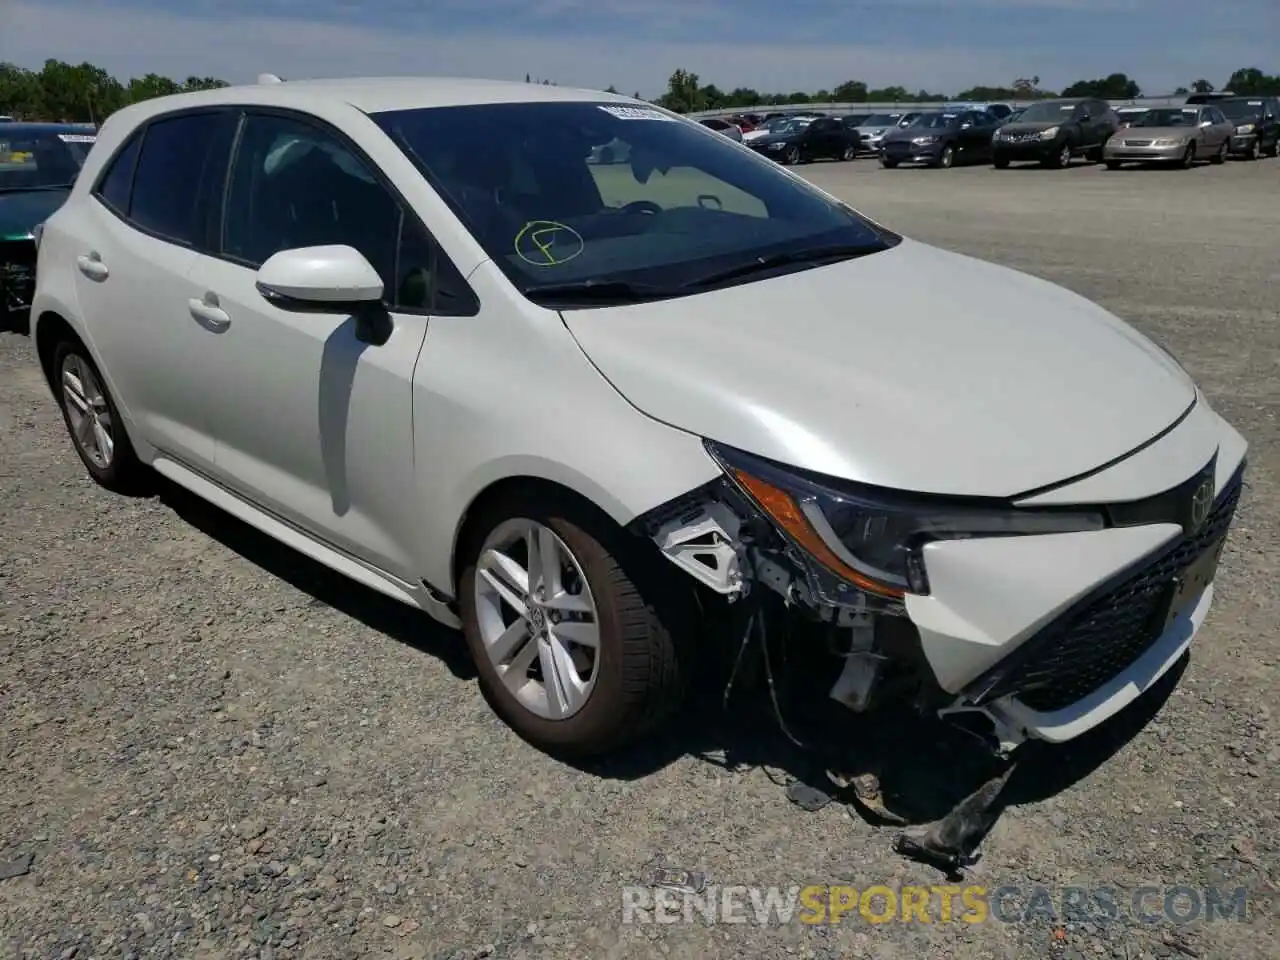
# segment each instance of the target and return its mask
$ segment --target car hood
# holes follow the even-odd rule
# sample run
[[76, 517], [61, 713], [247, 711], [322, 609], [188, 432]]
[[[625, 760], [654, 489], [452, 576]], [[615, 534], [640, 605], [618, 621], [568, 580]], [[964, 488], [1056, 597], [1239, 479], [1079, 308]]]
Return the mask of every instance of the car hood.
[[769, 133], [762, 137], [754, 138], [749, 142], [754, 145], [767, 145], [777, 143], [785, 143], [790, 142], [797, 138], [797, 134], [779, 134]]
[[1179, 139], [1185, 137], [1193, 137], [1198, 131], [1198, 127], [1180, 126], [1130, 126], [1116, 132], [1124, 138], [1133, 139]]
[[1196, 399], [1194, 384], [1167, 354], [1097, 305], [1063, 288], [1026, 274], [905, 239], [886, 252], [682, 298], [619, 306], [562, 311], [565, 323], [593, 364], [634, 407], [657, 420], [758, 455], [835, 477], [903, 490], [956, 495], [1012, 496], [1089, 472], [1132, 451], [1174, 423]]
[[1053, 127], [1061, 126], [1069, 122], [1070, 118], [1069, 114], [1059, 121], [1047, 122], [1024, 122], [1018, 121], [1004, 124], [999, 128], [1001, 133], [1016, 134], [1025, 134], [1038, 133]]
[[878, 126], [859, 126], [854, 129], [861, 135], [872, 135], [870, 136], [880, 135], [900, 128], [895, 125], [880, 125]]
[[886, 133], [882, 139], [886, 142], [911, 141], [920, 136], [932, 136], [943, 137], [951, 131], [947, 128], [932, 128], [928, 129], [916, 128], [896, 128]]
[[0, 240], [25, 239], [31, 235], [32, 228], [46, 219], [64, 203], [70, 191], [66, 190], [0, 192]]

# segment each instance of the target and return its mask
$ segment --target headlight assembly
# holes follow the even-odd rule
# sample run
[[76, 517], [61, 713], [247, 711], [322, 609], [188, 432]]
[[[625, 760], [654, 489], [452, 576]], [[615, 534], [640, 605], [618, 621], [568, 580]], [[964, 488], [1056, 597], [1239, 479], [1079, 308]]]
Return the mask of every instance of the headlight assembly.
[[[829, 603], [847, 604], [857, 590], [890, 600], [930, 591], [921, 549], [931, 541], [993, 536], [1013, 536], [1102, 530], [1107, 524], [1102, 514], [1078, 509], [1021, 509], [991, 501], [962, 500], [864, 487], [794, 469], [709, 441], [706, 448], [743, 494], [766, 516], [778, 532], [805, 555], [812, 569], [829, 577], [816, 579], [821, 599]], [[833, 577], [835, 583], [825, 588], [821, 581]]]
[[1240, 135], [1253, 133], [1255, 125], [1251, 123], [1247, 124], [1244, 124], [1236, 128], [1235, 133]]
[[1057, 126], [1052, 126], [1040, 132], [1039, 137], [1042, 140], [1053, 140], [1057, 135], [1060, 128]]

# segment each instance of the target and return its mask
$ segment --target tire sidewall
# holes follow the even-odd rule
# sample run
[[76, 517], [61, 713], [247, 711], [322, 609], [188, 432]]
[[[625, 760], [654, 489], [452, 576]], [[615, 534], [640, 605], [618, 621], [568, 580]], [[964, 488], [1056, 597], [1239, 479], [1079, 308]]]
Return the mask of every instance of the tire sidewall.
[[[121, 485], [128, 471], [132, 466], [133, 451], [126, 434], [123, 421], [109, 387], [98, 366], [87, 350], [80, 344], [68, 340], [60, 343], [54, 352], [52, 360], [52, 388], [73, 448], [86, 469], [99, 484], [109, 488]], [[76, 441], [62, 383], [63, 369], [66, 359], [73, 355], [91, 369], [101, 386], [112, 424], [113, 455], [107, 467], [101, 467], [94, 463]]]
[[[601, 530], [603, 524], [564, 504], [541, 500], [527, 504], [524, 509], [493, 511], [475, 525], [478, 532], [464, 548], [466, 560], [459, 582], [459, 606], [465, 639], [476, 668], [481, 692], [494, 711], [518, 734], [546, 751], [571, 756], [598, 752], [596, 745], [618, 739], [628, 719], [628, 698], [624, 680], [623, 645], [624, 619], [637, 611], [623, 608], [638, 603], [637, 597], [626, 597], [620, 602], [612, 580], [617, 568], [628, 574], [627, 552], [621, 538], [607, 535]], [[480, 635], [475, 603], [476, 565], [485, 539], [500, 522], [518, 517], [547, 526], [566, 544], [582, 570], [595, 603], [600, 631], [595, 684], [586, 704], [571, 718], [551, 721], [534, 715], [503, 684]]]

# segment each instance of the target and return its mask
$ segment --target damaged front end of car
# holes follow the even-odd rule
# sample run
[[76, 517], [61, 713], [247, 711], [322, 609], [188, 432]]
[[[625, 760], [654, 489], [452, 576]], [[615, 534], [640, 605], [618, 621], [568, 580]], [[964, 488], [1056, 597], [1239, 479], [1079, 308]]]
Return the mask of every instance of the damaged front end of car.
[[35, 282], [37, 242], [34, 237], [0, 238], [0, 322], [0, 328], [9, 329], [24, 326], [28, 318]]
[[907, 595], [928, 596], [930, 587], [922, 549], [932, 540], [1100, 530], [1104, 521], [1090, 513], [1072, 510], [1025, 510], [987, 501], [901, 493], [844, 482], [780, 464], [709, 441], [706, 447], [724, 471], [723, 477], [637, 519], [637, 529], [652, 538], [665, 557], [706, 587], [733, 603], [762, 588], [783, 599], [791, 615], [826, 627], [832, 639], [827, 648], [845, 661], [829, 695], [855, 712], [867, 712], [886, 699], [910, 703], [921, 715], [942, 718], [978, 735], [997, 755], [1006, 756], [1024, 740], [1021, 732], [1004, 723], [1001, 715], [945, 690], [937, 681], [906, 608]]

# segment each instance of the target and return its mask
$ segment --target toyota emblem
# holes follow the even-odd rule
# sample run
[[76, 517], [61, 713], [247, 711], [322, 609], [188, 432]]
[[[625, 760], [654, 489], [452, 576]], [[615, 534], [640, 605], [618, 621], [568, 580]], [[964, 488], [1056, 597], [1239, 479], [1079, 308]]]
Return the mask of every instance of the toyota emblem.
[[1198, 532], [1208, 518], [1212, 507], [1214, 492], [1214, 481], [1212, 476], [1207, 476], [1197, 487], [1192, 495], [1190, 503], [1190, 533]]

